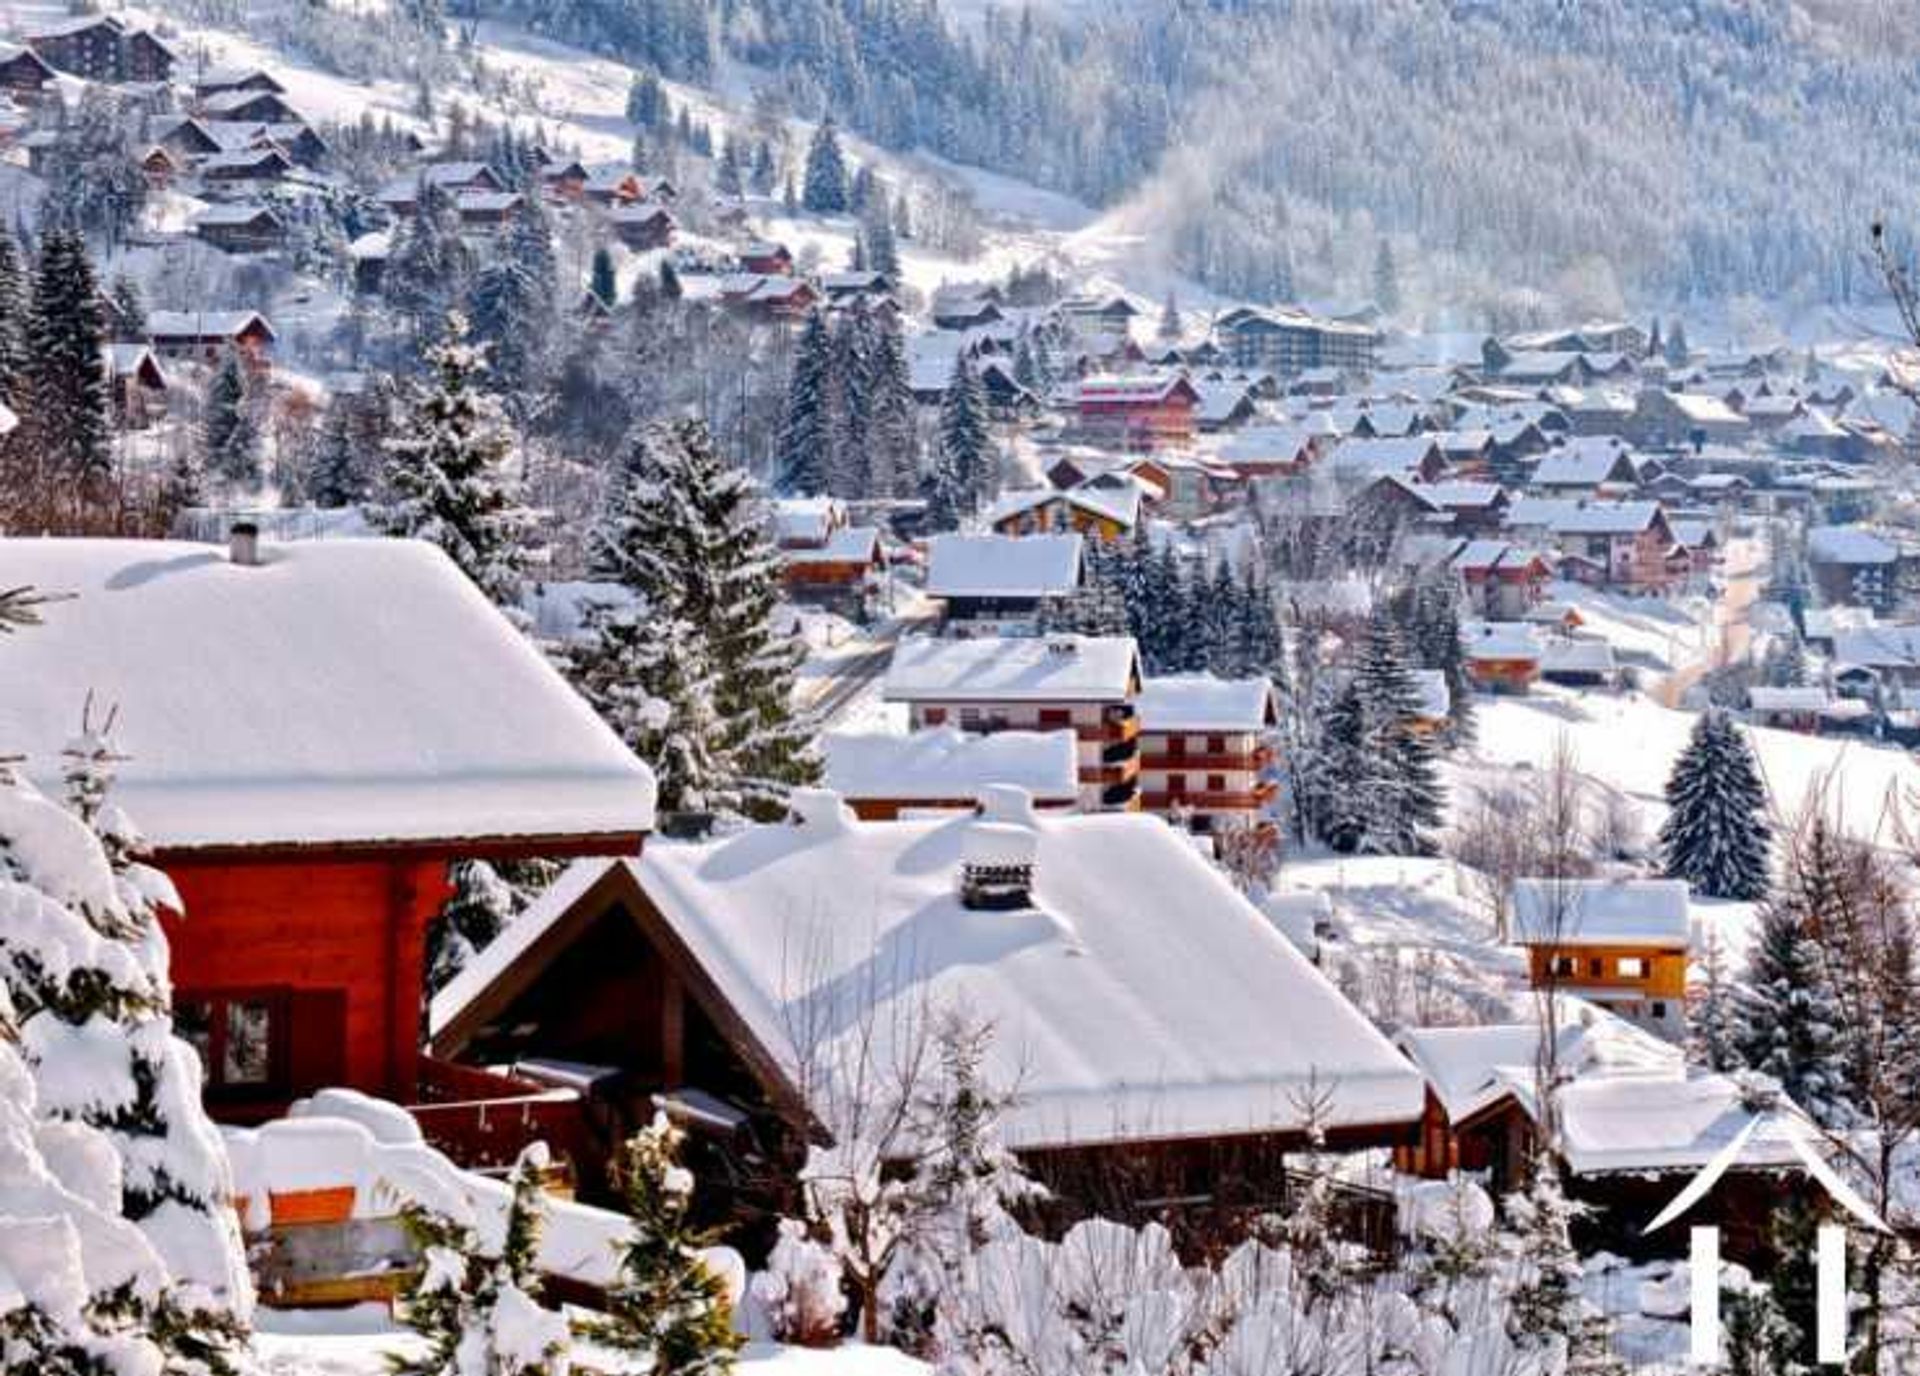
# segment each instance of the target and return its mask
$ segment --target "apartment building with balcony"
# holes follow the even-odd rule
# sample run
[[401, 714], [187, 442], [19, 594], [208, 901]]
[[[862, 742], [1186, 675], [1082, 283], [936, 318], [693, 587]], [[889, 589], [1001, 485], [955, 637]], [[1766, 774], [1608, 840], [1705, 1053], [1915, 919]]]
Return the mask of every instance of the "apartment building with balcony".
[[972, 733], [1071, 731], [1074, 735], [1081, 809], [1087, 811], [1137, 810], [1140, 805], [1140, 720], [1135, 704], [1143, 681], [1132, 637], [1045, 636], [980, 636], [964, 639], [906, 637], [897, 647], [883, 687], [884, 700], [906, 705], [914, 731], [950, 726]]
[[1144, 809], [1184, 823], [1194, 832], [1211, 833], [1234, 827], [1267, 824], [1262, 815], [1278, 789], [1273, 773], [1278, 704], [1270, 681], [1264, 678], [1221, 679], [1206, 673], [1147, 678], [1139, 695], [1141, 794]]

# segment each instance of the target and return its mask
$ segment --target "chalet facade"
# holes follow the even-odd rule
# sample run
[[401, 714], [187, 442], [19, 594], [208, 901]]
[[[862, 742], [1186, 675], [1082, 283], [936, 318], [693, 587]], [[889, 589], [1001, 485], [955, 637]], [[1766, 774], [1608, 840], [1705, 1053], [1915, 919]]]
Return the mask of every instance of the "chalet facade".
[[193, 218], [192, 226], [195, 236], [229, 253], [256, 253], [272, 251], [285, 247], [287, 227], [278, 212], [268, 206], [257, 204], [213, 205]]
[[[117, 705], [125, 754], [115, 798], [140, 825], [181, 900], [164, 913], [180, 1032], [202, 1049], [209, 1107], [228, 1121], [269, 1117], [320, 1086], [343, 1085], [405, 1104], [430, 1091], [431, 1071], [418, 1050], [427, 927], [449, 893], [448, 864], [462, 858], [636, 853], [652, 822], [652, 775], [436, 548], [412, 541], [317, 541], [261, 547], [250, 528], [236, 528], [232, 551], [181, 542], [0, 539], [0, 581], [49, 585], [78, 594], [16, 649], [23, 673], [0, 707], [8, 739], [55, 742], [71, 735], [78, 704], [90, 694]], [[57, 788], [61, 760], [51, 746], [28, 762], [29, 776]]]
[[1080, 799], [1083, 810], [1137, 810], [1140, 806], [1140, 722], [1136, 705], [1142, 679], [1132, 638], [1055, 635], [950, 639], [915, 636], [900, 641], [882, 688], [885, 701], [905, 704], [914, 730], [951, 726], [969, 732], [1072, 730], [1078, 740]]
[[1064, 491], [1042, 490], [1018, 491], [1004, 494], [987, 513], [986, 523], [996, 534], [1011, 536], [1072, 532], [1099, 540], [1115, 540], [1132, 532], [1139, 520], [1143, 494], [1141, 485], [1122, 476], [1114, 486], [1081, 485]]
[[646, 203], [617, 206], [606, 212], [607, 223], [624, 246], [635, 251], [645, 251], [670, 246], [677, 228], [677, 222], [669, 209], [663, 205]]
[[154, 352], [164, 359], [177, 359], [211, 366], [217, 364], [228, 349], [235, 351], [250, 368], [263, 371], [271, 366], [271, 351], [277, 336], [268, 320], [257, 312], [237, 311], [187, 312], [154, 311], [149, 314], [148, 333]]
[[991, 634], [1032, 631], [1047, 605], [1071, 597], [1081, 585], [1085, 541], [1078, 533], [1050, 533], [1018, 536], [943, 534], [929, 540], [925, 592], [942, 603], [944, 624], [950, 633]]
[[31, 48], [0, 43], [0, 90], [17, 101], [29, 105], [37, 103], [56, 79], [56, 71]]
[[[1022, 1088], [1000, 1128], [1006, 1143], [1070, 1214], [1101, 1200], [1116, 1217], [1163, 1216], [1172, 1197], [1185, 1217], [1273, 1204], [1281, 1154], [1302, 1142], [1301, 1085], [1323, 1088], [1322, 1126], [1335, 1148], [1410, 1142], [1423, 1097], [1419, 1075], [1223, 875], [1156, 818], [1041, 814], [1018, 789], [988, 789], [977, 816], [867, 824], [824, 789], [796, 794], [793, 820], [703, 844], [650, 843], [640, 860], [579, 863], [433, 1001], [433, 1052], [482, 1065], [538, 1058], [616, 1068], [615, 1118], [644, 1123], [656, 1098], [696, 1101], [749, 1122], [766, 1166], [791, 1172], [817, 1128], [803, 1083], [823, 1093], [864, 1054], [899, 1065], [910, 1008], [962, 1008], [994, 1025], [982, 1076]], [[1176, 1065], [1142, 1027], [1179, 1027], [1184, 1050]], [[706, 1181], [767, 1175], [765, 1169], [706, 1172]]]
[[1675, 545], [1672, 529], [1660, 504], [1650, 501], [1578, 503], [1555, 514], [1550, 528], [1563, 553], [1574, 560], [1574, 576], [1632, 591], [1654, 593], [1665, 592], [1675, 582], [1675, 571], [1668, 558]]
[[1541, 676], [1543, 650], [1534, 627], [1528, 624], [1512, 622], [1470, 622], [1462, 624], [1461, 637], [1466, 656], [1466, 675], [1475, 688], [1494, 694], [1527, 694]]
[[1467, 608], [1476, 616], [1488, 621], [1518, 621], [1542, 600], [1553, 573], [1551, 561], [1540, 551], [1495, 539], [1478, 539], [1467, 542], [1452, 557], [1449, 565], [1460, 581]]
[[102, 346], [102, 361], [109, 383], [116, 422], [124, 429], [144, 429], [165, 414], [167, 386], [164, 375], [152, 350], [141, 344], [115, 343]]
[[1075, 400], [1078, 429], [1091, 442], [1119, 449], [1150, 450], [1167, 445], [1185, 445], [1193, 440], [1197, 427], [1198, 390], [1183, 373], [1164, 378], [1112, 379], [1089, 378], [1079, 384]]
[[163, 83], [170, 80], [176, 55], [149, 30], [132, 27], [113, 15], [93, 15], [72, 19], [28, 35], [25, 42], [51, 67], [89, 80], [107, 83]]
[[1278, 792], [1275, 746], [1279, 707], [1268, 679], [1223, 680], [1204, 673], [1145, 679], [1137, 704], [1140, 721], [1142, 808], [1182, 823], [1198, 833], [1212, 833], [1237, 828], [1275, 826], [1265, 815]]
[[1561, 992], [1603, 1005], [1618, 1015], [1672, 1040], [1684, 1034], [1690, 919], [1687, 885], [1679, 880], [1634, 880], [1528, 879], [1515, 882], [1511, 897], [1513, 941], [1527, 951], [1531, 982], [1536, 989]]

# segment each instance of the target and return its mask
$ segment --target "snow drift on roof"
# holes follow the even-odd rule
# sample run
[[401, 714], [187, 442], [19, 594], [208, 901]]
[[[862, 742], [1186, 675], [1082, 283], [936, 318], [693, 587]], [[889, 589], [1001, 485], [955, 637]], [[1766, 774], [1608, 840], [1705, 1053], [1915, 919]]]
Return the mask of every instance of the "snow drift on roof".
[[1687, 884], [1680, 880], [1563, 879], [1525, 879], [1514, 882], [1512, 893], [1513, 940], [1519, 944], [1595, 945], [1628, 944], [1687, 945], [1690, 927]]
[[1020, 536], [943, 534], [929, 541], [929, 565], [925, 592], [934, 597], [1033, 597], [1066, 595], [1079, 584], [1083, 543], [1079, 533]]
[[1077, 742], [1072, 731], [968, 733], [949, 726], [900, 735], [885, 733], [827, 733], [819, 739], [827, 786], [849, 799], [893, 799], [923, 801], [971, 800], [988, 784], [1018, 785], [1042, 801], [1073, 801], [1078, 793]]
[[1195, 731], [1259, 732], [1273, 721], [1274, 704], [1271, 681], [1265, 678], [1221, 679], [1203, 672], [1145, 679], [1136, 703], [1143, 731]]
[[1054, 635], [1043, 637], [983, 637], [948, 639], [919, 636], [903, 638], [896, 648], [882, 693], [888, 701], [1077, 702], [1117, 702], [1127, 697], [1138, 676], [1137, 650], [1133, 638]]

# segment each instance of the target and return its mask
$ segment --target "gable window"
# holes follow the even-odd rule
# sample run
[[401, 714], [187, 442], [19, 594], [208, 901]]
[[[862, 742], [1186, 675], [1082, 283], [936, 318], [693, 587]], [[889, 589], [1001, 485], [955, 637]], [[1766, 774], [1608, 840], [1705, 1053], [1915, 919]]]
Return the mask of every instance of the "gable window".
[[1648, 961], [1642, 957], [1622, 957], [1616, 961], [1616, 974], [1622, 978], [1645, 978], [1648, 973]]
[[1569, 956], [1557, 956], [1553, 962], [1553, 971], [1556, 976], [1563, 977], [1573, 977], [1577, 971], [1577, 965], [1575, 959]]

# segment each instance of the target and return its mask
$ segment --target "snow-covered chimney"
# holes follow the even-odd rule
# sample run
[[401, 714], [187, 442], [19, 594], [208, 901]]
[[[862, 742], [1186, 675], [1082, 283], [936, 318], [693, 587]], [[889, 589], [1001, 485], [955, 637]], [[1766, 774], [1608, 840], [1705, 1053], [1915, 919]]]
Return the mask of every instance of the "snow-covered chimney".
[[236, 521], [231, 525], [229, 535], [229, 553], [230, 563], [237, 566], [251, 567], [259, 564], [259, 529], [256, 523], [249, 521]]
[[973, 910], [1004, 911], [1031, 907], [1039, 837], [1031, 795], [1027, 790], [1013, 786], [991, 785], [981, 791], [979, 819], [968, 824], [962, 838], [960, 897], [963, 906]]
[[856, 821], [855, 815], [836, 790], [822, 788], [797, 788], [791, 791], [789, 798], [789, 810], [792, 821], [797, 826], [810, 831], [828, 834], [844, 831]]

